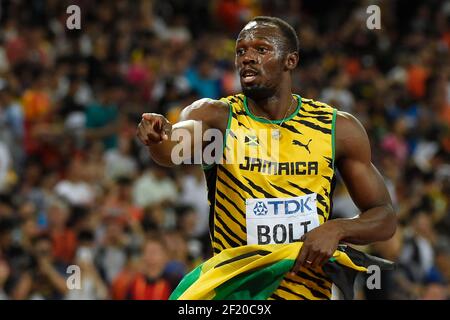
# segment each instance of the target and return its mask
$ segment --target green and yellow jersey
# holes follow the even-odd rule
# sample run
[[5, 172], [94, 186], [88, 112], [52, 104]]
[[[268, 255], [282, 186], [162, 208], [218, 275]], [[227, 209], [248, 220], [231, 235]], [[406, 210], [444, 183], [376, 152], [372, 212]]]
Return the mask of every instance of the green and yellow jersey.
[[[230, 112], [221, 163], [203, 168], [207, 181], [210, 206], [210, 232], [214, 254], [218, 254], [224, 249], [237, 247], [249, 244], [281, 244], [295, 242], [305, 233], [328, 220], [331, 214], [332, 202], [331, 198], [335, 184], [334, 141], [336, 110], [326, 104], [294, 95], [297, 105], [295, 111], [285, 119], [272, 121], [252, 114], [247, 105], [246, 96], [239, 94], [221, 99], [229, 105]], [[331, 282], [320, 269], [303, 268], [294, 276], [287, 275], [270, 298], [277, 299], [329, 299], [331, 295]]]

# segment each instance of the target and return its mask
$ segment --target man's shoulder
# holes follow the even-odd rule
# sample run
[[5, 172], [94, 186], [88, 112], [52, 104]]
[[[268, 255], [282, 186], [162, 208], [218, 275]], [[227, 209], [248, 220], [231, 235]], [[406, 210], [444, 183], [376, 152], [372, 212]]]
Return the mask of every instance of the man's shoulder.
[[216, 99], [204, 98], [196, 101], [191, 104], [182, 110], [180, 117], [181, 120], [196, 120], [206, 122], [211, 128], [215, 128], [222, 129], [226, 128], [227, 120], [229, 118], [230, 110], [229, 105], [224, 101], [218, 100]]
[[227, 104], [224, 98], [216, 99], [207, 98], [203, 98], [198, 100], [197, 100], [190, 104], [186, 109], [188, 111], [202, 110], [206, 110], [208, 111], [216, 109], [220, 110], [227, 107]]

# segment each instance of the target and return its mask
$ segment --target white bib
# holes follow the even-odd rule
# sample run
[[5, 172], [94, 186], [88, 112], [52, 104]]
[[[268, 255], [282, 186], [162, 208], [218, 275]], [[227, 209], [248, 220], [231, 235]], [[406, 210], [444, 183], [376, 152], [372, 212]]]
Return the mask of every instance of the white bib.
[[246, 199], [246, 215], [247, 237], [247, 244], [282, 244], [295, 242], [305, 233], [319, 226], [319, 220], [317, 212], [316, 199], [317, 194], [313, 193], [308, 195], [290, 198], [270, 198]]

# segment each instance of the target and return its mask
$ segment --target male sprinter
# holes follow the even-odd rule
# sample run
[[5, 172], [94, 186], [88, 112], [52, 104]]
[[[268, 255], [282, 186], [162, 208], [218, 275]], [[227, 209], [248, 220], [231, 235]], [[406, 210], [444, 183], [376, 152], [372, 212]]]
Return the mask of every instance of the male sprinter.
[[[395, 233], [396, 219], [388, 192], [381, 176], [371, 162], [371, 151], [367, 134], [359, 121], [349, 114], [337, 110], [323, 103], [293, 94], [291, 88], [291, 73], [297, 66], [299, 59], [299, 41], [293, 28], [282, 20], [271, 17], [257, 17], [249, 22], [241, 31], [236, 42], [235, 64], [239, 73], [243, 93], [218, 100], [200, 99], [184, 109], [180, 121], [172, 126], [161, 114], [144, 113], [136, 134], [148, 147], [152, 159], [160, 165], [169, 166], [174, 165], [171, 156], [172, 148], [178, 143], [170, 138], [180, 129], [188, 130], [194, 137], [194, 128], [199, 127], [204, 132], [210, 128], [219, 129], [225, 137], [223, 159], [230, 158], [237, 138], [233, 133], [239, 131], [249, 133], [239, 143], [247, 144], [249, 148], [262, 148], [263, 137], [258, 136], [259, 129], [272, 130], [272, 141], [279, 142], [279, 152], [277, 161], [245, 156], [243, 163], [220, 163], [204, 167], [211, 209], [210, 220], [210, 233], [215, 254], [227, 248], [251, 244], [268, 244], [287, 243], [302, 239], [304, 243], [293, 268], [270, 298], [277, 299], [331, 299], [331, 283], [320, 268], [332, 255], [340, 242], [362, 245], [389, 239]], [[355, 203], [361, 211], [360, 216], [350, 219], [330, 219], [333, 191], [337, 167]]]

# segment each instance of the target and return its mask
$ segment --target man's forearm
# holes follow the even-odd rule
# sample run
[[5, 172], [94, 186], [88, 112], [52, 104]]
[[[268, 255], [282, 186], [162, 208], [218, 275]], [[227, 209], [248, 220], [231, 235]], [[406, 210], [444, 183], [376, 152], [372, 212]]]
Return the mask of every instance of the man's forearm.
[[203, 134], [202, 129], [202, 125], [199, 121], [187, 120], [175, 124], [172, 131], [168, 135], [167, 139], [159, 143], [149, 145], [149, 151], [152, 159], [160, 165], [168, 167], [183, 163], [187, 161], [199, 158], [202, 152], [203, 144], [202, 138]]
[[171, 155], [172, 157], [172, 151], [177, 142], [168, 140], [166, 141], [162, 141], [161, 143], [148, 146], [149, 154], [150, 152], [150, 157], [158, 164], [165, 167], [171, 167], [175, 165], [172, 160]]
[[340, 241], [346, 242], [359, 245], [364, 245], [378, 241], [385, 241], [392, 237], [396, 229], [396, 219], [394, 211], [391, 205], [384, 205], [382, 206], [374, 207], [362, 213], [357, 217], [349, 219], [338, 219], [330, 220], [329, 223], [335, 224], [335, 226], [339, 231]]

